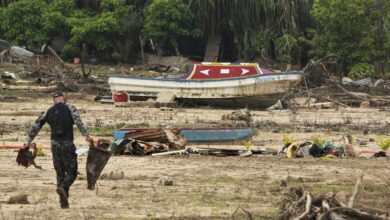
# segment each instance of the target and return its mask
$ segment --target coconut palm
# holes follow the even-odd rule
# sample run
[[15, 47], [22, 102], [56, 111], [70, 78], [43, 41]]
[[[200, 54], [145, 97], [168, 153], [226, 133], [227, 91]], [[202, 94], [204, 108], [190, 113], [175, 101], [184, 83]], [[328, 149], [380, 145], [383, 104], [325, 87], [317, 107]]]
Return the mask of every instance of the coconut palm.
[[17, 0], [0, 0], [0, 7], [5, 7], [9, 4], [14, 2]]
[[288, 33], [299, 37], [306, 28], [315, 26], [315, 22], [310, 13], [314, 0], [186, 0], [189, 6], [196, 14], [198, 20], [198, 24], [205, 30], [206, 35], [215, 32], [221, 32], [221, 29], [226, 28], [226, 24], [229, 29], [234, 32], [235, 37], [239, 47], [239, 51], [244, 51], [252, 41], [254, 35], [260, 32], [271, 32], [274, 37], [283, 35]]

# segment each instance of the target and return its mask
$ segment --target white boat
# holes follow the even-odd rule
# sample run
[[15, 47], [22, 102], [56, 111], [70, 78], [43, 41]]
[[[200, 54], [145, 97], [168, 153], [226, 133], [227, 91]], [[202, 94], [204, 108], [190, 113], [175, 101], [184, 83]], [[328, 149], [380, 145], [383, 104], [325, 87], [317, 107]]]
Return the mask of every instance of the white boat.
[[249, 76], [241, 78], [233, 78], [202, 80], [146, 78], [140, 78], [117, 75], [109, 76], [109, 83], [112, 93], [123, 92], [128, 93], [130, 100], [141, 99], [156, 98], [161, 92], [168, 92], [173, 93], [177, 101], [195, 105], [208, 105], [234, 107], [265, 108], [273, 104], [279, 99], [283, 97], [288, 90], [294, 87], [300, 82], [302, 75], [302, 71], [294, 71], [290, 72], [275, 72], [259, 75]]

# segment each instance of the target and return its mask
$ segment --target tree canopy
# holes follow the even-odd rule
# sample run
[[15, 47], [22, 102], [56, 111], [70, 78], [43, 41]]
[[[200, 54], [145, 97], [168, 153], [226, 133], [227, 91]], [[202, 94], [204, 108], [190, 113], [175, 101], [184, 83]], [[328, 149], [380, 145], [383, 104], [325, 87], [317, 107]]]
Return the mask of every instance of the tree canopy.
[[[257, 1], [207, 0], [40, 0], [4, 0], [0, 6], [0, 36], [17, 44], [24, 45], [33, 50], [39, 50], [42, 45], [57, 36], [62, 36], [68, 41], [62, 53], [66, 57], [79, 56], [83, 45], [96, 52], [98, 56], [109, 62], [135, 62], [141, 48], [140, 39], [147, 41], [151, 39], [155, 47], [166, 54], [198, 53], [198, 57], [203, 55], [208, 37], [213, 33], [229, 34], [230, 43], [237, 52], [237, 59], [248, 61], [255, 60], [265, 55], [278, 62], [303, 65], [310, 59], [322, 57], [331, 54], [335, 55], [334, 62], [339, 71], [346, 73], [366, 70], [371, 72], [374, 63], [388, 63], [390, 59], [390, 0], [272, 0]], [[202, 49], [196, 48], [192, 45], [201, 45]]]

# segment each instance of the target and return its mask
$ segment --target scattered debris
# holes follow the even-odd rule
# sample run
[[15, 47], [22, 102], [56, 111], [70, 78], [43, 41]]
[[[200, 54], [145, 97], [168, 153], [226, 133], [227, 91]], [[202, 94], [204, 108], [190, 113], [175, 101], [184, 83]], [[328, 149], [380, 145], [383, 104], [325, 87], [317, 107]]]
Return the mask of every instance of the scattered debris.
[[311, 105], [311, 107], [323, 109], [330, 109], [334, 107], [335, 105], [335, 103], [333, 102], [325, 102], [321, 103], [315, 103]]
[[184, 150], [176, 150], [178, 151], [173, 151], [158, 153], [153, 153], [152, 155], [153, 157], [160, 156], [174, 155], [178, 155], [187, 154], [186, 152], [188, 151]]
[[283, 108], [283, 106], [280, 100], [278, 100], [277, 103], [269, 107], [267, 110], [282, 110]]
[[234, 111], [228, 114], [226, 114], [222, 115], [222, 120], [242, 121], [245, 121], [247, 123], [251, 122], [252, 118], [251, 112], [247, 109], [242, 109], [240, 110]]
[[159, 72], [165, 72], [170, 71], [168, 70], [172, 67], [170, 66], [160, 65], [157, 65], [149, 67], [149, 70]]
[[360, 108], [366, 108], [364, 109], [370, 108], [371, 105], [369, 101], [364, 101], [360, 104]]
[[171, 92], [167, 91], [168, 92], [163, 92], [159, 93], [155, 102], [155, 106], [158, 107], [169, 107], [174, 106], [176, 105], [175, 98], [175, 94]]
[[[253, 220], [253, 218], [252, 213], [248, 210], [240, 207], [235, 210], [235, 211], [232, 215], [232, 220], [240, 219], [244, 219]], [[241, 213], [245, 216], [247, 217], [243, 217], [243, 216], [239, 214]]]
[[[23, 148], [18, 151], [18, 156], [17, 154], [16, 162], [20, 165], [25, 166], [23, 167], [27, 168], [31, 165], [38, 169], [42, 169], [42, 167], [37, 165], [36, 166], [35, 160], [38, 151], [37, 147], [35, 143], [33, 143], [27, 148]], [[33, 150], [33, 152], [29, 151], [29, 148], [32, 148]]]
[[82, 148], [78, 148], [76, 151], [76, 154], [79, 156], [81, 156], [87, 153], [88, 153], [89, 149], [85, 147], [80, 147]]
[[[390, 89], [390, 82], [388, 87], [386, 83], [382, 84], [375, 88], [373, 86], [367, 88], [356, 85], [347, 87], [353, 91], [348, 90], [341, 85], [334, 81], [328, 80], [326, 86], [317, 87], [310, 89], [296, 88], [290, 95], [286, 97], [291, 107], [297, 106], [301, 107], [309, 107], [316, 106], [317, 103], [321, 103], [334, 102], [333, 106], [328, 104], [326, 104], [328, 108], [332, 108], [340, 106], [345, 107], [360, 107], [362, 102], [369, 102], [371, 106], [385, 106], [390, 105], [390, 96], [388, 96]], [[373, 95], [369, 94], [370, 90], [373, 90], [372, 94], [382, 94], [380, 95]], [[324, 104], [318, 104], [321, 106]], [[367, 106], [364, 103], [363, 106]]]
[[1, 79], [6, 80], [15, 80], [18, 78], [14, 75], [16, 74], [11, 72], [6, 71], [1, 75]]
[[[379, 220], [383, 220], [387, 218], [372, 214], [371, 214], [352, 208], [353, 199], [354, 199], [356, 195], [355, 191], [351, 199], [348, 207], [342, 203], [338, 201], [334, 192], [331, 196], [325, 195], [314, 196], [310, 193], [301, 188], [292, 187], [287, 194], [285, 199], [281, 203], [280, 210], [280, 214], [274, 219], [278, 220], [301, 219], [322, 219], [320, 220], [329, 219], [356, 219]], [[356, 185], [358, 186], [358, 182]]]
[[122, 171], [111, 171], [111, 172], [103, 174], [100, 177], [100, 179], [116, 180], [120, 180], [124, 179], [124, 172]]
[[30, 201], [29, 203], [27, 194], [18, 194], [20, 195], [11, 196], [7, 202], [7, 204], [30, 204]]
[[191, 61], [183, 57], [175, 56], [161, 56], [153, 54], [145, 53], [145, 57], [146, 61], [147, 64], [153, 66], [159, 65], [160, 66], [173, 68], [180, 69], [180, 71], [185, 72], [187, 72], [185, 70]]
[[345, 85], [353, 85], [364, 86], [368, 86], [368, 87], [373, 85], [372, 80], [369, 78], [367, 78], [355, 81], [348, 77], [343, 77], [342, 80], [342, 84]]
[[124, 129], [126, 130], [117, 130], [114, 134], [116, 141], [110, 147], [110, 151], [115, 155], [120, 155], [124, 154], [129, 155], [136, 155], [140, 156], [160, 152], [165, 152], [167, 151], [184, 149], [186, 142], [184, 138], [179, 134], [179, 130], [175, 129], [128, 129], [130, 130]]
[[173, 178], [168, 176], [163, 176], [165, 177], [162, 177], [157, 181], [159, 185], [168, 186], [172, 186], [174, 181], [173, 182]]
[[22, 85], [11, 85], [1, 84], [1, 88], [3, 89], [12, 90], [22, 90], [31, 91], [47, 93], [49, 92], [53, 92], [57, 90], [57, 86], [44, 86]]

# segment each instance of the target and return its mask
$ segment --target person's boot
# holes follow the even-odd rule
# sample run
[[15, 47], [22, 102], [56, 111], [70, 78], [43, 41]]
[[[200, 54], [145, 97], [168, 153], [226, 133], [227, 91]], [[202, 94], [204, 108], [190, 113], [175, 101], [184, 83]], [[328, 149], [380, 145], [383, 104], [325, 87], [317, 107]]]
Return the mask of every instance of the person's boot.
[[66, 192], [63, 187], [58, 187], [57, 190], [57, 192], [60, 197], [60, 204], [62, 209], [66, 209], [69, 208], [68, 198]]
[[67, 199], [69, 199], [69, 187], [65, 187], [64, 189], [66, 194]]

